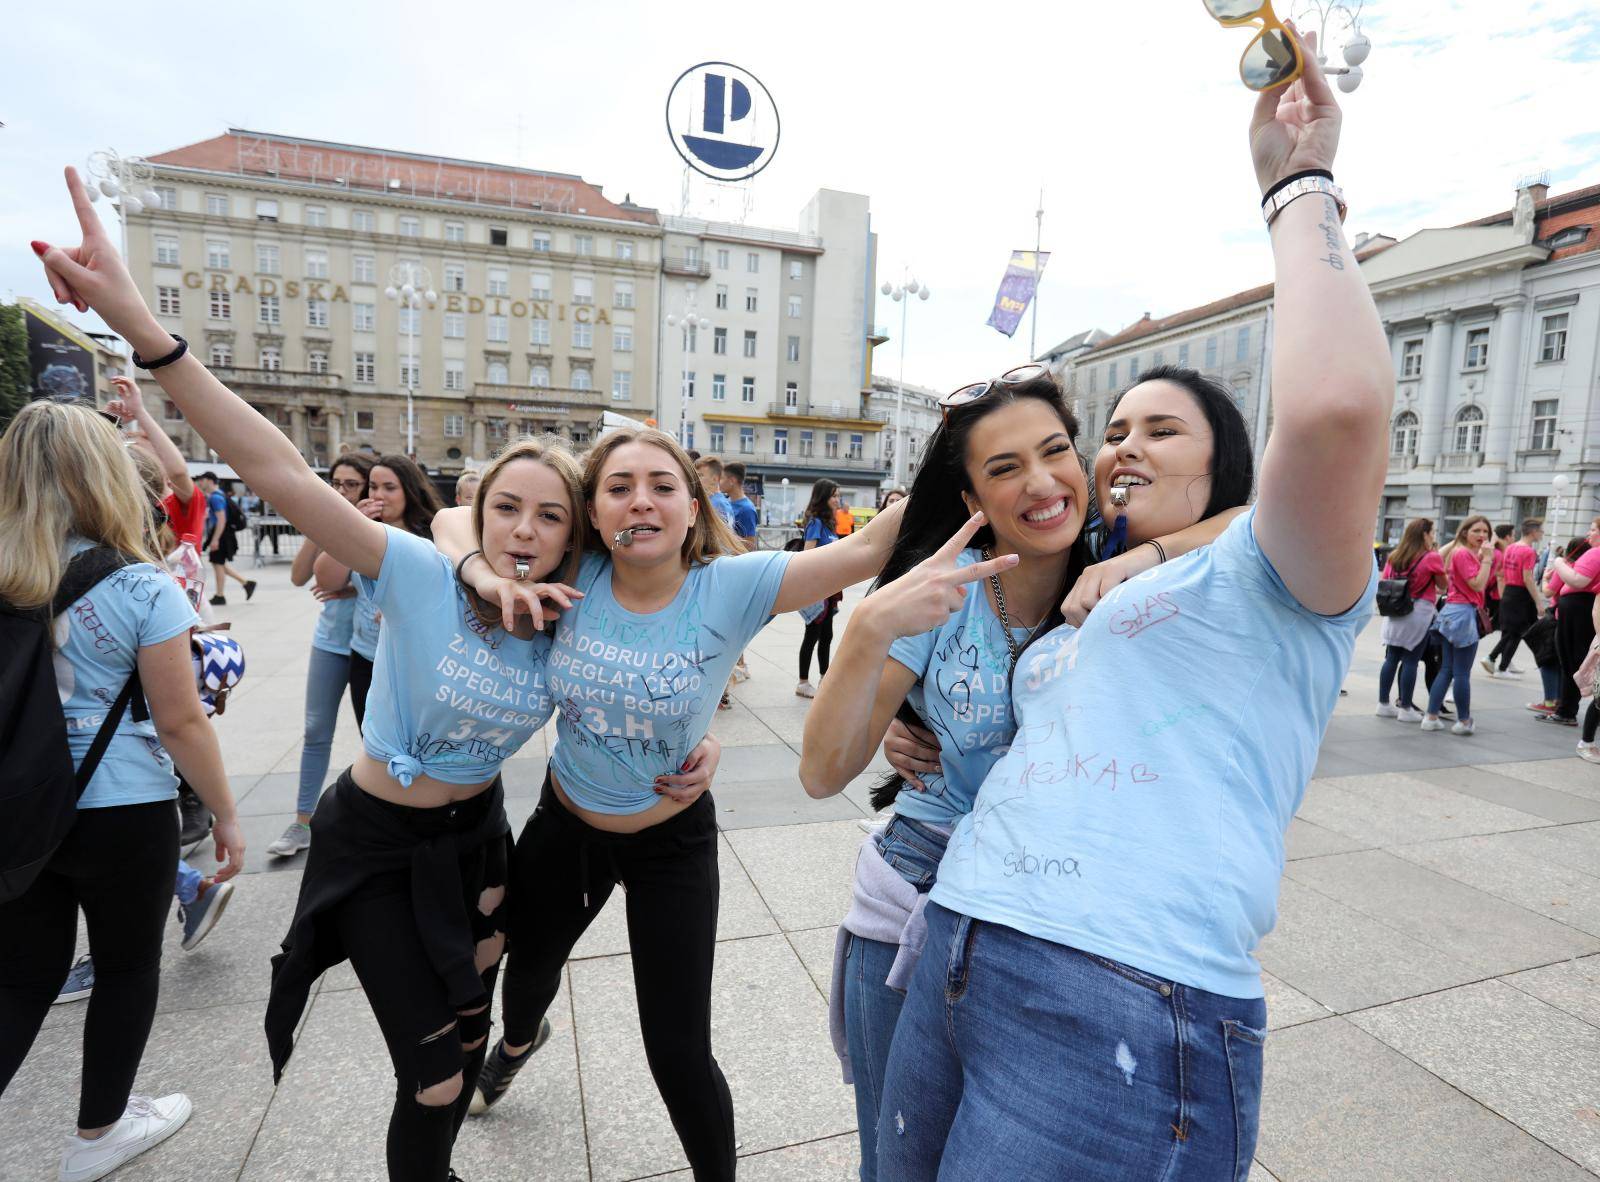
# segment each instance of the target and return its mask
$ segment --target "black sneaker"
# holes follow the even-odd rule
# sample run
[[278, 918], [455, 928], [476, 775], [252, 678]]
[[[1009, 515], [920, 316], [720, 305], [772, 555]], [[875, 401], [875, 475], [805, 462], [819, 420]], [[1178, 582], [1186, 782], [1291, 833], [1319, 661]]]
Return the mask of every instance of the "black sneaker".
[[180, 845], [186, 847], [196, 844], [203, 840], [210, 832], [213, 818], [211, 812], [193, 791], [185, 785], [180, 788], [179, 799], [179, 807], [181, 820]]
[[551, 1025], [548, 1019], [543, 1019], [531, 1048], [513, 1060], [503, 1053], [503, 1040], [497, 1043], [487, 1056], [477, 1080], [469, 1107], [469, 1115], [481, 1115], [502, 1097], [513, 1081], [516, 1075], [526, 1064], [537, 1050], [547, 1042], [551, 1034]]
[[226, 600], [224, 596], [220, 594], [213, 596], [209, 601], [210, 604], [214, 606], [222, 606], [226, 605]]
[[253, 580], [245, 582], [244, 586], [247, 602], [251, 599], [257, 588], [257, 582]]

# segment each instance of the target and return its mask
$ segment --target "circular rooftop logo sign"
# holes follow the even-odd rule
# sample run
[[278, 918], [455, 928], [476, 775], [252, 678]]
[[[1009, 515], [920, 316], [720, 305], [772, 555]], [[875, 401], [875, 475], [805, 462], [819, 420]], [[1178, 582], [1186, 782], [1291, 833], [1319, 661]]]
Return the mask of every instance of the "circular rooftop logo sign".
[[705, 62], [691, 68], [678, 77], [668, 96], [666, 116], [669, 133], [675, 147], [688, 166], [710, 178], [736, 182], [756, 175], [773, 159], [780, 137], [780, 121], [775, 103], [764, 85], [750, 72], [726, 62]]

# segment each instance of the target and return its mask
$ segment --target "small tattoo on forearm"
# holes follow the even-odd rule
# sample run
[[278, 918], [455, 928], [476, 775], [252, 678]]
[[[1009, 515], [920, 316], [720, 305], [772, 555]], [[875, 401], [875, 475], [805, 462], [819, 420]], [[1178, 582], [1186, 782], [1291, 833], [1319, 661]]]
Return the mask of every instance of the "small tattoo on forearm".
[[1325, 234], [1325, 243], [1330, 253], [1324, 260], [1333, 269], [1341, 272], [1345, 269], [1340, 233], [1337, 204], [1330, 197], [1325, 197], [1325, 220], [1317, 226]]

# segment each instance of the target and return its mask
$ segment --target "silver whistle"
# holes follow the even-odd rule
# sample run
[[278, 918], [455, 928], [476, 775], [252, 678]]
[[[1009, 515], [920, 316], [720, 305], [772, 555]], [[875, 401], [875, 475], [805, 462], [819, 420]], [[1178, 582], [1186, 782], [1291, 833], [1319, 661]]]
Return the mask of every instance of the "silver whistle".
[[529, 576], [531, 568], [525, 560], [517, 559], [515, 562], [515, 581], [526, 581]]
[[624, 548], [631, 546], [634, 540], [633, 527], [627, 527], [616, 532], [613, 540], [615, 545]]
[[1118, 507], [1126, 507], [1128, 503], [1128, 491], [1126, 486], [1113, 486], [1109, 491], [1109, 497], [1112, 505]]

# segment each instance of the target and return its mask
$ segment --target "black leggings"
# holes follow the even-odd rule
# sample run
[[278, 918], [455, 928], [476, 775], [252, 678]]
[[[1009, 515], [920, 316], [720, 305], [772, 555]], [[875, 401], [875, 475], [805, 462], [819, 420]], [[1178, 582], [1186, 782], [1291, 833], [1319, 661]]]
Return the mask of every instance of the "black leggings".
[[114, 1124], [124, 1112], [156, 1011], [163, 930], [171, 906], [178, 855], [178, 822], [172, 802], [161, 802], [79, 810], [73, 827], [40, 876], [22, 896], [0, 906], [0, 1095], [5, 1091], [26, 1056], [71, 967], [80, 906], [86, 919], [96, 976], [85, 1019], [78, 1127], [92, 1129]]
[[806, 626], [799, 656], [799, 676], [802, 681], [809, 679], [812, 651], [816, 650], [820, 676], [826, 676], [829, 665], [835, 610], [831, 603], [818, 618]]
[[1498, 667], [1501, 672], [1508, 670], [1517, 649], [1527, 631], [1537, 619], [1537, 607], [1525, 587], [1512, 586], [1507, 588], [1500, 603], [1499, 618], [1500, 639], [1487, 658], [1491, 663], [1498, 662]]
[[348, 684], [352, 706], [360, 731], [364, 722], [365, 707], [373, 675], [374, 663], [360, 654], [352, 650], [349, 659], [349, 677]]
[[568, 810], [554, 793], [547, 777], [540, 803], [519, 837], [513, 862], [510, 943], [503, 991], [504, 1041], [514, 1047], [531, 1042], [559, 987], [562, 969], [573, 946], [605, 904], [617, 882], [623, 883], [640, 1023], [648, 1064], [697, 1181], [734, 1179], [735, 1157], [732, 1101], [728, 1086], [711, 1050], [711, 984], [720, 886], [714, 806], [709, 792], [671, 819], [636, 834], [615, 834], [592, 828]]
[[[395, 871], [369, 879], [333, 912], [331, 919], [377, 1019], [389, 1051], [396, 1079], [396, 1094], [388, 1129], [386, 1149], [390, 1182], [445, 1182], [454, 1140], [466, 1116], [473, 1087], [487, 1051], [490, 1016], [488, 1005], [476, 1013], [455, 1010], [418, 934], [409, 871]], [[503, 839], [475, 851], [462, 862], [462, 884], [486, 995], [493, 998], [507, 909], [504, 900], [507, 869]], [[452, 1105], [424, 1105], [417, 1100], [418, 1091], [446, 1081], [461, 1072], [461, 1093]]]
[[1561, 693], [1557, 715], [1563, 718], [1576, 720], [1578, 706], [1582, 694], [1574, 679], [1574, 675], [1584, 659], [1595, 636], [1592, 617], [1595, 597], [1592, 593], [1568, 590], [1560, 598], [1557, 609], [1556, 646], [1561, 668]]

